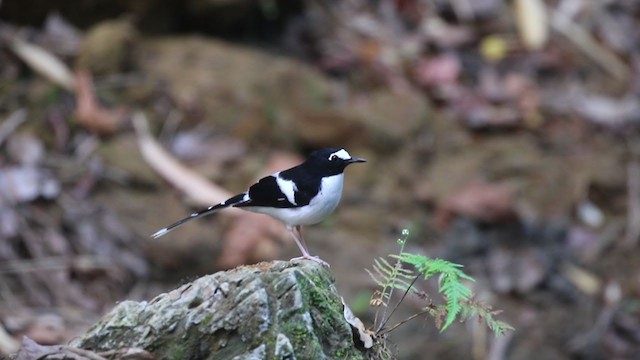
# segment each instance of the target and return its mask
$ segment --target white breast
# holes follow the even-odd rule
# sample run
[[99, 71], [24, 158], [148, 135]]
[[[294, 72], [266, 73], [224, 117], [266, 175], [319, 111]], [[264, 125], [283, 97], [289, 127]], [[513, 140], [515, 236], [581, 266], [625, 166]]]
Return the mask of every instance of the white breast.
[[328, 217], [336, 208], [341, 198], [343, 184], [344, 174], [340, 174], [323, 178], [319, 192], [308, 205], [300, 208], [276, 208], [246, 207], [244, 209], [269, 215], [291, 226], [300, 225], [309, 225], [319, 223]]

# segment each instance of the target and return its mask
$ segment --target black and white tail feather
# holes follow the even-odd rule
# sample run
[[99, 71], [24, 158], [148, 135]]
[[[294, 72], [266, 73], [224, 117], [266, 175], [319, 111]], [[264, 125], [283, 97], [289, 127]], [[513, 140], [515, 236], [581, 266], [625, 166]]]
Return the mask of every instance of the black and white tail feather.
[[152, 235], [152, 238], [158, 238], [172, 231], [188, 222], [211, 214], [219, 210], [232, 206], [235, 206], [247, 202], [249, 196], [245, 193], [235, 196], [225, 201], [193, 213], [187, 217], [182, 219], [167, 227], [161, 229]]
[[235, 207], [254, 212], [263, 213], [283, 222], [295, 240], [305, 259], [310, 259], [328, 265], [322, 260], [309, 254], [302, 236], [301, 226], [319, 223], [334, 211], [340, 200], [343, 186], [344, 170], [349, 164], [367, 161], [360, 158], [352, 158], [347, 151], [341, 148], [328, 148], [313, 152], [305, 162], [295, 167], [264, 177], [254, 184], [245, 192], [232, 197], [223, 202], [193, 213], [189, 216], [173, 224], [154, 233], [152, 237], [157, 238], [166, 234], [190, 221], [229, 207]]

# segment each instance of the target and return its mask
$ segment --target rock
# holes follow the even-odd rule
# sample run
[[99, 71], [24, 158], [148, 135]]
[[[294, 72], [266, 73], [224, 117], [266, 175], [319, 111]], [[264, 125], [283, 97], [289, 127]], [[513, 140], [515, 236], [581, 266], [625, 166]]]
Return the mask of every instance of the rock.
[[143, 184], [147, 186], [156, 186], [161, 184], [161, 180], [144, 159], [141, 154], [138, 147], [138, 140], [134, 134], [124, 134], [101, 142], [98, 148], [98, 154], [104, 159], [106, 164], [124, 173], [128, 180], [136, 183]]
[[100, 75], [123, 72], [131, 63], [132, 58], [135, 52], [135, 46], [137, 37], [137, 33], [134, 27], [126, 20], [112, 20], [100, 23], [89, 30], [82, 44], [78, 55], [77, 64], [79, 68], [90, 70], [94, 74]]
[[141, 348], [152, 353], [159, 359], [334, 359], [365, 359], [365, 354], [354, 343], [352, 329], [344, 318], [342, 304], [331, 273], [320, 265], [310, 261], [296, 262], [275, 261], [242, 267], [205, 276], [170, 292], [158, 296], [149, 302], [126, 301], [121, 303], [83, 335], [72, 342], [73, 346], [98, 352], [128, 348]]
[[247, 143], [265, 142], [313, 148], [339, 145], [353, 148], [395, 149], [413, 135], [428, 119], [429, 107], [425, 99], [412, 92], [398, 93], [382, 89], [359, 95], [346, 85], [330, 78], [311, 66], [291, 59], [220, 41], [192, 36], [156, 39], [143, 42], [137, 66], [144, 69], [151, 78], [166, 83], [179, 107], [191, 110], [214, 125], [219, 132], [231, 134]]

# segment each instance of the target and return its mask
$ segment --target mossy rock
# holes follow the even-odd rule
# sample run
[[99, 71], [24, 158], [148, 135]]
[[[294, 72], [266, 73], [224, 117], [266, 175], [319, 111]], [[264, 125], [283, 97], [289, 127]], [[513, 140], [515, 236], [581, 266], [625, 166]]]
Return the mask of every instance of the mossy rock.
[[353, 339], [352, 329], [344, 319], [342, 303], [336, 289], [333, 277], [327, 268], [311, 261], [287, 262], [277, 261], [238, 268], [203, 277], [170, 292], [160, 295], [148, 302], [125, 301], [117, 306], [84, 335], [74, 341], [73, 346], [96, 351], [104, 351], [135, 347], [144, 349], [152, 353], [159, 359], [366, 359], [368, 354]]

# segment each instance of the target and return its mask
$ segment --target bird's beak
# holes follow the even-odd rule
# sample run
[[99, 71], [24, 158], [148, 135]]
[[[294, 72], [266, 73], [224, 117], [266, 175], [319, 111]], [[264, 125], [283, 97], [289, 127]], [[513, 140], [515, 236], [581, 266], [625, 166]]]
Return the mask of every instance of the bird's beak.
[[348, 160], [347, 161], [348, 164], [355, 163], [360, 163], [368, 161], [362, 158], [352, 158]]

